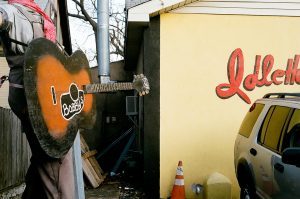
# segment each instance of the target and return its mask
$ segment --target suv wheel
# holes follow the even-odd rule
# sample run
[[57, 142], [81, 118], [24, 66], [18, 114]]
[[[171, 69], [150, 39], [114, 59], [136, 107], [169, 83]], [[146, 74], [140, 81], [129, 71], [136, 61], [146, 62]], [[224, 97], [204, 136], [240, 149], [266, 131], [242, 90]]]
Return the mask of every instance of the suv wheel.
[[241, 190], [240, 193], [240, 199], [256, 199], [256, 192], [255, 187], [252, 176], [249, 172], [249, 170], [244, 167], [246, 166], [240, 166], [238, 170], [238, 179]]
[[255, 197], [255, 191], [254, 189], [249, 186], [251, 185], [246, 184], [242, 186], [241, 189], [240, 195], [240, 199], [254, 199]]

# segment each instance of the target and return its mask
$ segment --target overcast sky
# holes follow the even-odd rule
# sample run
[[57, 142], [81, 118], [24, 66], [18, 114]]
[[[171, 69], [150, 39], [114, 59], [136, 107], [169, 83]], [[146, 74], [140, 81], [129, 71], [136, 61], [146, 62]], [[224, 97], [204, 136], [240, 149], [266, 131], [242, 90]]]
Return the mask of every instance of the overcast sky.
[[[91, 26], [87, 24], [82, 22], [82, 20], [76, 19], [72, 17], [69, 18], [71, 36], [73, 47], [73, 51], [74, 51], [79, 48], [85, 52], [90, 61], [93, 57], [96, 51], [95, 50], [96, 47], [95, 42], [95, 37], [92, 30]], [[111, 0], [112, 3], [110, 5], [113, 10], [118, 10], [123, 11], [124, 9], [125, 4], [125, 0]], [[70, 13], [72, 10], [76, 10], [75, 8], [75, 4], [70, 0], [68, 0], [68, 8]], [[96, 14], [94, 10], [92, 8], [88, 10], [89, 14]], [[97, 64], [95, 60], [90, 62], [90, 66], [96, 66]], [[86, 0], [87, 3], [90, 0]], [[115, 59], [117, 58], [112, 58]]]

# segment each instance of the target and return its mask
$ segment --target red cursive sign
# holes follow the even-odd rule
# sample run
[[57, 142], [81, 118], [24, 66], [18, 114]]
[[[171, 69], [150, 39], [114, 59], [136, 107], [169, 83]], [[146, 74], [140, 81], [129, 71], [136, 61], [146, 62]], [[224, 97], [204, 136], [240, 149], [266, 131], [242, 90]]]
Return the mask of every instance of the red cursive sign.
[[[300, 55], [295, 55], [294, 59], [288, 59], [286, 70], [277, 69], [271, 73], [274, 63], [274, 57], [271, 55], [266, 55], [261, 62], [261, 56], [257, 55], [255, 59], [254, 72], [248, 75], [244, 78], [244, 58], [242, 50], [238, 48], [232, 52], [229, 59], [227, 68], [228, 78], [229, 83], [222, 83], [216, 87], [216, 92], [217, 96], [223, 99], [230, 98], [236, 94], [244, 101], [249, 104], [252, 102], [245, 92], [240, 89], [242, 82], [243, 84], [243, 88], [247, 91], [251, 91], [255, 89], [255, 87], [269, 86], [273, 84], [275, 85], [279, 85], [283, 83], [286, 85], [300, 84], [300, 71], [298, 67]], [[261, 69], [261, 78], [258, 77], [260, 72]]]

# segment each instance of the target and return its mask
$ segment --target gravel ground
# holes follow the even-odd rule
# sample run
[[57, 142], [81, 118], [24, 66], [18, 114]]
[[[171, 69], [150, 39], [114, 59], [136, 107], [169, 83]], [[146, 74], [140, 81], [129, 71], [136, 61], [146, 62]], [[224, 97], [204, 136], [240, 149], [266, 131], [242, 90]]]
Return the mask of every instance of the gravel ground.
[[146, 199], [146, 195], [142, 192], [139, 190], [134, 189], [136, 188], [126, 186], [125, 187], [121, 187], [120, 190], [120, 197], [118, 198], [123, 199]]
[[105, 181], [98, 188], [94, 189], [86, 189], [85, 194], [86, 192], [86, 199], [145, 199], [146, 197], [142, 190], [138, 188], [137, 184], [133, 182], [130, 182], [130, 180], [126, 179], [126, 182], [122, 176], [116, 176], [114, 177], [107, 177]]
[[[86, 199], [146, 199], [146, 197], [142, 190], [136, 185], [139, 183], [134, 182], [130, 182], [130, 180], [125, 180], [125, 178], [120, 176], [115, 176], [117, 177], [107, 177], [107, 178], [100, 187], [99, 187], [95, 189], [87, 188], [85, 189], [85, 193]], [[0, 199], [21, 199], [21, 196], [25, 188], [25, 184], [20, 184], [22, 185], [12, 188], [0, 193]]]

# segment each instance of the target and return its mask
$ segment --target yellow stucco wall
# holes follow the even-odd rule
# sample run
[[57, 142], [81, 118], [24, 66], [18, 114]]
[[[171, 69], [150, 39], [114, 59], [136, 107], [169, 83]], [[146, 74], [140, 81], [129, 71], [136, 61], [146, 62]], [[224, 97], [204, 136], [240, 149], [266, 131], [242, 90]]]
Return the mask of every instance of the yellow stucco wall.
[[[218, 98], [215, 91], [216, 86], [222, 83], [228, 83], [227, 72], [227, 64], [230, 54], [237, 48], [242, 48], [245, 62], [245, 75], [252, 73], [256, 55], [265, 55], [270, 54], [274, 56], [274, 66], [272, 71], [279, 68], [285, 70], [288, 58], [293, 58], [296, 53], [300, 54], [300, 18], [294, 17], [247, 16], [229, 15], [181, 14], [162, 14], [161, 18], [160, 33], [161, 38], [160, 87], [160, 165], [160, 194], [163, 199], [170, 196], [174, 180], [178, 159], [183, 161], [186, 195], [188, 199], [196, 197], [191, 190], [192, 183], [203, 183], [206, 177], [213, 172], [220, 172], [229, 178], [233, 184], [233, 198], [238, 198], [239, 190], [235, 177], [233, 158], [233, 150], [235, 138], [244, 115], [250, 106], [243, 101], [237, 95], [225, 100]], [[250, 98], [252, 103], [258, 98], [269, 92], [299, 92], [300, 86], [281, 85], [277, 86], [272, 85], [268, 87], [255, 88], [252, 92], [244, 91]]]

